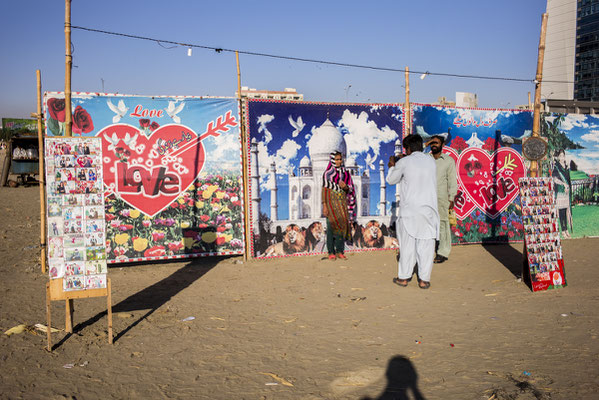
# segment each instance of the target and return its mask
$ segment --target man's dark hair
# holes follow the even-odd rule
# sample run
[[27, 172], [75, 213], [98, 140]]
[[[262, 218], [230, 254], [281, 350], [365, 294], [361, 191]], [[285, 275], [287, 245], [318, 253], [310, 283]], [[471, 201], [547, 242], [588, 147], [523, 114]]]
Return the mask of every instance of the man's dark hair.
[[439, 139], [441, 144], [443, 145], [445, 141], [445, 138], [443, 136], [439, 135], [434, 135], [430, 138], [433, 139]]
[[422, 152], [423, 150], [423, 141], [422, 137], [417, 134], [410, 134], [403, 139], [403, 147], [407, 149], [409, 149], [413, 152], [418, 151]]

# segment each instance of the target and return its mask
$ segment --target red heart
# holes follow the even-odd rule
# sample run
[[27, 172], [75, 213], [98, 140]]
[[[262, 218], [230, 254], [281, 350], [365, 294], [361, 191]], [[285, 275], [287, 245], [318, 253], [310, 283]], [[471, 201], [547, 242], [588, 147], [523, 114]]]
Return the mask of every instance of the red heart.
[[108, 186], [109, 191], [115, 193], [128, 204], [149, 216], [153, 216], [166, 208], [184, 192], [197, 178], [202, 170], [205, 159], [205, 152], [198, 135], [186, 126], [172, 124], [159, 127], [148, 137], [138, 129], [129, 125], [119, 124], [106, 127], [96, 135], [102, 137], [104, 183]]
[[479, 148], [468, 148], [461, 153], [457, 164], [458, 180], [474, 203], [478, 207], [491, 218], [495, 218], [508, 207], [518, 194], [518, 179], [525, 176], [524, 160], [518, 152], [508, 147], [501, 147], [492, 154]]
[[[458, 190], [454, 204], [454, 208], [456, 215], [459, 220], [464, 220], [473, 211], [476, 206], [467, 194], [466, 191], [460, 181], [458, 179]], [[444, 146], [442, 152], [450, 156], [456, 163], [456, 170], [459, 156], [457, 151], [450, 147]]]

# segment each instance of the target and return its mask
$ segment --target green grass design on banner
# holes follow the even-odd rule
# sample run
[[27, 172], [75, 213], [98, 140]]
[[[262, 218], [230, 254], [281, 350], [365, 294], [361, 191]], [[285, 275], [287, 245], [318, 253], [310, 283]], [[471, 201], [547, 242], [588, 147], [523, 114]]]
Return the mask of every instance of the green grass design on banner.
[[573, 230], [572, 237], [599, 236], [599, 227], [597, 223], [599, 220], [599, 206], [593, 205], [577, 205], [572, 208]]

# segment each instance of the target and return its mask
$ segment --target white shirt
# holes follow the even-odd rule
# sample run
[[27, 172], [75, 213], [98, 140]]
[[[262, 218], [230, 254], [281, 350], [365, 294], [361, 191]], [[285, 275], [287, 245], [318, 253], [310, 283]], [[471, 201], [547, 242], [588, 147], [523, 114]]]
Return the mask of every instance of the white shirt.
[[439, 217], [437, 205], [436, 165], [433, 158], [421, 152], [413, 152], [412, 154], [401, 159], [394, 166], [389, 169], [386, 179], [387, 183], [399, 185], [400, 202], [399, 207], [399, 218], [409, 235], [417, 239], [439, 239]]

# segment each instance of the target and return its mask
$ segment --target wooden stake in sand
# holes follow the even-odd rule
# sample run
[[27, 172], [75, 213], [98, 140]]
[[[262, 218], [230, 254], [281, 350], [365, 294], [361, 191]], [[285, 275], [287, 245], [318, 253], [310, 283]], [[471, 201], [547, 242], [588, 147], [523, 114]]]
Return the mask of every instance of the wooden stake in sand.
[[42, 107], [41, 103], [42, 99], [41, 88], [41, 74], [40, 70], [36, 70], [37, 86], [37, 113], [38, 147], [39, 173], [40, 205], [40, 212], [41, 220], [40, 228], [41, 266], [42, 273], [46, 273], [47, 270], [46, 265], [46, 212], [45, 189], [44, 157], [44, 143], [42, 127]]
[[71, 94], [71, 76], [72, 64], [71, 41], [71, 0], [65, 0], [65, 26], [64, 30], [65, 34], [65, 51], [66, 56], [65, 65], [65, 136], [69, 137], [72, 136], [72, 117]]
[[[538, 49], [538, 56], [537, 69], [535, 81], [535, 94], [534, 105], [533, 124], [532, 137], [540, 137], [540, 129], [541, 89], [541, 85], [543, 73], [543, 66], [547, 26], [548, 14], [544, 13], [542, 17], [542, 22], [539, 46]], [[538, 176], [538, 162], [534, 159], [531, 163], [529, 174], [532, 178]]]
[[240, 117], [239, 122], [240, 126], [242, 150], [242, 166], [244, 209], [244, 234], [245, 240], [244, 261], [251, 257], [250, 250], [250, 241], [251, 239], [249, 225], [250, 218], [249, 213], [250, 206], [249, 201], [248, 157], [247, 146], [248, 146], [245, 127], [245, 120], [243, 110], [243, 103], [241, 91], [241, 76], [238, 50], [236, 53], [237, 79], [238, 87], [239, 115]]

